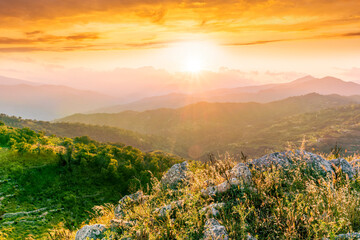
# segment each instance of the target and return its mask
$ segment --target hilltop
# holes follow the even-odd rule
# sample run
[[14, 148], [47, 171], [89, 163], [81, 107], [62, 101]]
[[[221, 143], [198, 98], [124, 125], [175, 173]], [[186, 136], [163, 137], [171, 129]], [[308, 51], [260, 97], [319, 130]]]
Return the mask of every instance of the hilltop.
[[229, 158], [213, 159], [203, 165], [198, 162], [185, 162], [173, 165], [163, 176], [160, 182], [155, 182], [151, 192], [138, 191], [124, 197], [115, 206], [97, 207], [101, 210], [88, 225], [84, 225], [76, 232], [68, 233], [68, 239], [84, 240], [88, 238], [99, 239], [195, 239], [212, 240], [245, 239], [249, 240], [264, 239], [358, 239], [360, 235], [360, 220], [358, 206], [360, 202], [359, 160], [355, 157], [344, 159], [335, 154], [326, 159], [322, 156], [302, 150], [271, 153], [260, 158], [238, 163]]

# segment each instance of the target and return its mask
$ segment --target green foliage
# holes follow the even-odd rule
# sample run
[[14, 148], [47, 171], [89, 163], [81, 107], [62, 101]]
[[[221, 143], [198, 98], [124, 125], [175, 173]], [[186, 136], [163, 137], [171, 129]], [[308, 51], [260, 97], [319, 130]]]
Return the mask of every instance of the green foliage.
[[[155, 152], [144, 153], [135, 148], [128, 146], [102, 144], [86, 136], [73, 138], [59, 138], [55, 136], [45, 136], [42, 132], [38, 133], [27, 128], [22, 129], [9, 127], [2, 125], [0, 129], [0, 143], [3, 148], [0, 151], [0, 179], [10, 179], [0, 184], [0, 192], [7, 196], [2, 202], [1, 208], [2, 214], [46, 208], [40, 220], [36, 220], [36, 216], [15, 217], [8, 219], [0, 219], [0, 232], [9, 239], [24, 239], [31, 236], [37, 239], [45, 238], [49, 230], [56, 227], [60, 224], [65, 229], [74, 230], [82, 223], [89, 219], [89, 212], [96, 205], [107, 203], [115, 203], [125, 194], [138, 189], [142, 186], [146, 186], [150, 190], [152, 185], [150, 180], [153, 175], [149, 174], [151, 170], [158, 179], [170, 167], [181, 160], [177, 157]], [[62, 234], [57, 232], [47, 236], [54, 237], [58, 234], [67, 236], [68, 232], [64, 229]]]

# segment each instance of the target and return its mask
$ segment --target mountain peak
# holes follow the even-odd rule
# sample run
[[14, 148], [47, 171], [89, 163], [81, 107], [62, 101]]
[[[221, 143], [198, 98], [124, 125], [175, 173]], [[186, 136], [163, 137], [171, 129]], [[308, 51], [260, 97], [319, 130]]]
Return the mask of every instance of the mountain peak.
[[295, 80], [289, 83], [302, 83], [310, 81], [317, 80], [317, 78], [316, 78], [311, 75], [307, 75], [307, 76], [302, 77]]
[[320, 79], [321, 80], [325, 81], [340, 82], [344, 82], [344, 81], [338, 78], [330, 76], [327, 76]]

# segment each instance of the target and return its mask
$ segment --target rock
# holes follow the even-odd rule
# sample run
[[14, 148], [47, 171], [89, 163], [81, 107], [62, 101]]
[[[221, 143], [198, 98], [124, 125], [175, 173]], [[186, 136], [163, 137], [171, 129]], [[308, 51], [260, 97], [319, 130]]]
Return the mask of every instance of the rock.
[[218, 185], [217, 186], [217, 193], [224, 193], [230, 189], [231, 188], [231, 184], [227, 181], [224, 181], [224, 182]]
[[244, 182], [243, 181], [236, 178], [233, 178], [228, 181], [224, 181], [224, 182], [215, 186], [211, 186], [201, 190], [201, 195], [204, 197], [214, 196], [219, 193], [223, 193], [227, 192], [230, 189], [232, 185], [240, 185]]
[[341, 234], [336, 236], [335, 239], [338, 240], [342, 239], [355, 240], [360, 239], [360, 234], [359, 232], [355, 232], [353, 233]]
[[339, 159], [335, 159], [328, 161], [332, 164], [337, 168], [341, 168], [342, 172], [348, 175], [349, 179], [353, 179], [356, 173], [354, 169], [349, 162], [342, 158], [337, 158]]
[[119, 202], [114, 211], [115, 217], [117, 219], [119, 219], [125, 215], [124, 210], [124, 208], [129, 207], [127, 206], [131, 205], [135, 203], [138, 203], [143, 200], [146, 197], [141, 190], [137, 192], [129, 195], [124, 196]]
[[229, 239], [228, 234], [224, 226], [221, 225], [216, 219], [212, 218], [206, 221], [204, 229], [204, 235], [203, 240], [227, 240]]
[[191, 176], [191, 172], [188, 169], [188, 164], [186, 161], [181, 163], [173, 165], [164, 175], [161, 180], [161, 182], [162, 186], [171, 188], [172, 189], [177, 189], [180, 185], [185, 183], [189, 180]]
[[104, 235], [107, 229], [106, 230], [105, 225], [99, 224], [95, 224], [97, 225], [86, 225], [83, 227], [76, 233], [75, 240], [91, 240], [101, 239], [106, 236]]
[[354, 160], [350, 163], [352, 166], [357, 176], [358, 174], [359, 176], [360, 170], [360, 159], [355, 159], [357, 160]]
[[297, 161], [306, 161], [308, 165], [321, 174], [333, 176], [331, 175], [335, 173], [332, 169], [331, 163], [326, 160], [319, 155], [304, 151], [296, 150], [297, 151], [278, 152], [269, 154], [262, 157], [254, 160], [248, 163], [248, 167], [261, 170], [265, 170], [270, 168], [273, 166], [278, 168], [280, 167], [284, 168], [288, 167], [293, 164]]
[[201, 194], [203, 197], [214, 196], [217, 194], [218, 190], [217, 188], [219, 187], [215, 186], [211, 186], [209, 187], [205, 188], [207, 189], [202, 189], [201, 192]]
[[[231, 169], [230, 174], [231, 179], [235, 179], [235, 181], [233, 180], [235, 185], [240, 185], [241, 183], [241, 182], [245, 184], [250, 184], [252, 181], [252, 175], [249, 168], [243, 163], [238, 163], [236, 166]], [[231, 181], [230, 182], [231, 184]]]
[[154, 211], [155, 214], [158, 214], [158, 217], [165, 217], [170, 214], [173, 210], [178, 209], [183, 207], [184, 203], [184, 201], [183, 200], [179, 200], [177, 201], [171, 202], [171, 203], [160, 208], [156, 208]]
[[225, 207], [225, 203], [213, 203], [203, 208], [199, 211], [202, 214], [211, 215], [215, 217], [218, 217], [220, 214], [219, 210], [224, 208]]

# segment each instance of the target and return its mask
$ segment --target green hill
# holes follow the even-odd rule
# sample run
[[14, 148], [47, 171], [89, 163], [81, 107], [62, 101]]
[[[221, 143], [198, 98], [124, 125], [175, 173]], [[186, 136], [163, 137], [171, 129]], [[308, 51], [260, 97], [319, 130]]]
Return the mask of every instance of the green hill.
[[152, 151], [158, 149], [166, 150], [170, 148], [167, 139], [163, 137], [137, 133], [133, 131], [106, 126], [94, 126], [76, 123], [53, 123], [46, 121], [39, 121], [10, 116], [4, 114], [0, 114], [0, 120], [9, 126], [21, 128], [26, 127], [36, 131], [41, 131], [48, 135], [54, 134], [61, 137], [67, 137], [72, 138], [86, 135], [97, 141], [108, 143], [116, 143], [122, 145], [129, 145], [140, 149], [143, 151]]
[[92, 213], [96, 213], [93, 206], [108, 203], [114, 203], [123, 195], [140, 188], [152, 189], [151, 178], [160, 178], [163, 172], [175, 163], [182, 159], [159, 151], [145, 153], [135, 148], [129, 146], [102, 144], [85, 136], [72, 139], [53, 136], [46, 136], [42, 133], [37, 133], [27, 128], [17, 128], [9, 127], [0, 121], [0, 239], [48, 239], [50, 230], [59, 228], [74, 229], [88, 220]]

